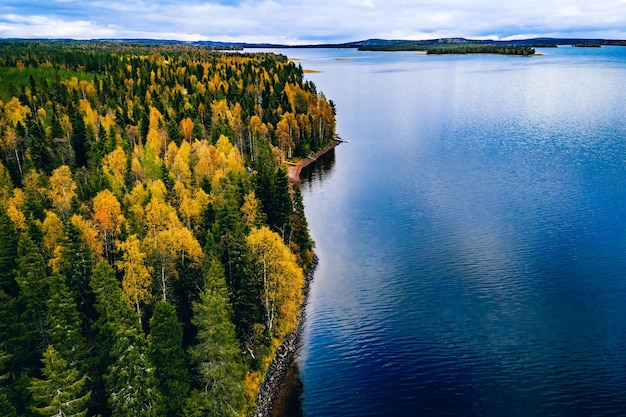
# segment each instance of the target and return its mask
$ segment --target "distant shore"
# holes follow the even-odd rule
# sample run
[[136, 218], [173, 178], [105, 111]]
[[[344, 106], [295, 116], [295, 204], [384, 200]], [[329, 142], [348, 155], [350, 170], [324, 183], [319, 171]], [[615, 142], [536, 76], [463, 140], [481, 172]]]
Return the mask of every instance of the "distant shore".
[[339, 145], [341, 143], [345, 141], [338, 139], [334, 139], [332, 143], [315, 153], [308, 156], [297, 163], [298, 164], [288, 166], [288, 176], [292, 184], [300, 183], [300, 176], [302, 169], [315, 162], [322, 156]]

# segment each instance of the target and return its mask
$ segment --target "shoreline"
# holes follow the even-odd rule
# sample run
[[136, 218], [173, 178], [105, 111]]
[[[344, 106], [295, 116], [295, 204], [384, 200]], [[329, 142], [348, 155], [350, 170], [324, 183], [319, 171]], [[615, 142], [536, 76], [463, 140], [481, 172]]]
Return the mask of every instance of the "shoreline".
[[303, 303], [301, 304], [297, 324], [290, 334], [286, 336], [282, 343], [276, 351], [276, 355], [273, 359], [268, 369], [265, 379], [261, 385], [255, 408], [252, 416], [257, 417], [270, 417], [276, 397], [285, 378], [290, 368], [296, 357], [301, 345], [301, 338], [305, 320], [305, 313], [311, 283], [318, 264], [318, 257], [314, 255], [313, 260], [305, 272], [305, 282], [302, 290], [304, 297]]
[[[291, 333], [287, 335], [277, 350], [275, 356], [272, 360], [260, 389], [252, 417], [270, 417], [274, 403], [287, 374], [298, 353], [301, 343], [301, 338], [304, 325], [310, 287], [319, 261], [318, 257], [314, 254], [313, 259], [306, 271], [304, 276], [305, 280], [302, 290], [303, 296], [303, 301], [299, 309], [299, 315], [296, 325]], [[288, 166], [288, 176], [291, 188], [301, 182], [300, 177], [302, 169], [316, 162], [322, 156], [336, 147], [344, 141], [336, 137], [329, 145], [293, 165]]]
[[301, 170], [313, 163], [317, 162], [317, 159], [336, 147], [345, 141], [335, 138], [331, 144], [313, 154], [310, 155], [296, 164], [288, 166], [288, 176], [291, 184], [295, 184], [301, 182], [300, 178]]

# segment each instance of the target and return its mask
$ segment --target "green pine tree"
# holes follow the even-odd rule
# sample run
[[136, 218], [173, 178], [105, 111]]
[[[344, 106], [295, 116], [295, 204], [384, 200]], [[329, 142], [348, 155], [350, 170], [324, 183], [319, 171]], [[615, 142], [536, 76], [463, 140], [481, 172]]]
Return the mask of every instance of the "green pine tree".
[[87, 379], [87, 375], [82, 375], [65, 361], [53, 347], [49, 346], [44, 354], [43, 362], [44, 366], [43, 373], [44, 379], [33, 379], [29, 388], [37, 405], [31, 408], [37, 414], [43, 416], [83, 417], [87, 415], [86, 404], [92, 392], [85, 392], [85, 386]]
[[288, 224], [288, 220], [293, 211], [293, 207], [289, 187], [289, 179], [285, 168], [282, 166], [275, 171], [275, 175], [273, 183], [273, 193], [272, 197], [273, 201], [273, 211], [269, 217], [268, 215], [268, 224], [272, 230], [278, 232], [286, 243], [289, 235]]
[[11, 376], [5, 371], [6, 365], [10, 357], [6, 352], [0, 350], [0, 415], [7, 417], [13, 417], [17, 416], [17, 412], [15, 408], [9, 399], [7, 393], [7, 388], [5, 385]]
[[74, 151], [75, 159], [75, 165], [78, 167], [86, 166], [88, 161], [88, 154], [89, 146], [87, 134], [87, 128], [84, 122], [84, 120], [77, 107], [73, 106], [69, 109], [72, 126], [71, 144]]
[[9, 217], [4, 206], [0, 203], [0, 242], [3, 242], [0, 246], [0, 289], [4, 290], [9, 296], [16, 296], [19, 290], [14, 274], [14, 270], [17, 265], [15, 261], [17, 257], [17, 234], [13, 223]]
[[29, 321], [36, 329], [38, 333], [38, 338], [44, 343], [43, 346], [47, 346], [47, 335], [45, 329], [46, 301], [49, 294], [49, 284], [46, 270], [47, 268], [45, 260], [39, 249], [28, 234], [20, 234], [18, 241], [18, 251], [16, 275], [16, 279], [20, 288], [20, 293], [23, 298], [28, 309]]
[[313, 255], [312, 250], [314, 245], [309, 233], [308, 225], [305, 214], [301, 190], [299, 186], [294, 186], [293, 211], [289, 218], [289, 222], [291, 231], [292, 241], [296, 246], [296, 252], [299, 258], [299, 263], [303, 266], [308, 266], [313, 259]]
[[228, 198], [218, 210], [215, 236], [220, 236], [219, 245], [221, 252], [221, 260], [223, 265], [227, 285], [230, 291], [230, 298], [233, 308], [233, 320], [236, 326], [238, 337], [245, 345], [252, 335], [254, 324], [261, 322], [259, 291], [253, 277], [242, 224], [239, 208], [234, 198]]
[[183, 333], [181, 325], [177, 317], [175, 307], [165, 301], [161, 301], [155, 305], [150, 324], [150, 338], [151, 342], [150, 349], [150, 356], [156, 369], [155, 373], [159, 384], [160, 391], [167, 400], [164, 405], [164, 413], [168, 416], [175, 416], [179, 415], [182, 404], [190, 389], [190, 379], [185, 352], [182, 347], [183, 339]]
[[65, 277], [61, 274], [55, 274], [51, 277], [50, 284], [50, 297], [47, 303], [48, 308], [47, 317], [47, 323], [49, 343], [55, 347], [61, 357], [68, 362], [69, 365], [80, 369], [85, 367], [86, 351], [86, 343], [81, 331], [82, 322], [78, 313], [75, 300], [67, 286]]
[[62, 247], [62, 260], [61, 271], [66, 278], [66, 284], [71, 293], [74, 295], [79, 313], [83, 322], [90, 324], [95, 320], [94, 301], [94, 296], [89, 284], [92, 271], [92, 257], [90, 251], [81, 239], [81, 232], [78, 227], [69, 222], [65, 226], [65, 232]]
[[106, 261], [101, 260], [94, 269], [91, 285], [96, 296], [96, 309], [100, 316], [100, 322], [98, 327], [109, 335], [112, 343], [109, 354], [110, 362], [104, 378], [109, 405], [114, 416], [153, 417], [162, 415], [160, 408], [161, 396], [158, 390], [153, 367], [148, 358], [146, 341], [142, 331], [139, 326], [139, 321], [136, 313], [127, 303], [123, 297], [122, 291], [113, 269]]
[[191, 360], [196, 372], [198, 389], [191, 395], [186, 404], [185, 411], [185, 416], [237, 416], [241, 414], [245, 404], [244, 387], [246, 373], [236, 335], [235, 327], [231, 319], [231, 311], [222, 269], [218, 261], [212, 261], [207, 274], [207, 282], [205, 290], [201, 293], [199, 302], [194, 304], [194, 310], [195, 314], [192, 320], [197, 329], [196, 342], [189, 350]]

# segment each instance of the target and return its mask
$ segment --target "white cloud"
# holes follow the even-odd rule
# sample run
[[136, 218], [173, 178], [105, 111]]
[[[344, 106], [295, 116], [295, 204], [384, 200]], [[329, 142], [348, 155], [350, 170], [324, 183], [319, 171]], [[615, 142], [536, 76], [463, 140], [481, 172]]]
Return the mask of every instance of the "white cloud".
[[300, 0], [224, 0], [212, 1], [190, 0], [183, 2], [164, 0], [151, 2], [139, 0], [117, 1], [108, 2], [101, 0], [78, 2], [70, 0], [30, 1], [7, 0], [0, 8], [0, 37], [70, 37], [79, 39], [102, 37], [145, 37], [165, 39], [242, 41], [257, 42], [292, 43], [342, 42], [378, 37], [418, 39], [444, 36], [485, 37], [568, 36], [626, 38], [626, 0], [519, 0], [515, 2], [505, 2], [493, 0], [442, 0], [435, 2], [431, 0], [388, 0], [384, 2], [373, 0], [319, 0], [315, 2]]

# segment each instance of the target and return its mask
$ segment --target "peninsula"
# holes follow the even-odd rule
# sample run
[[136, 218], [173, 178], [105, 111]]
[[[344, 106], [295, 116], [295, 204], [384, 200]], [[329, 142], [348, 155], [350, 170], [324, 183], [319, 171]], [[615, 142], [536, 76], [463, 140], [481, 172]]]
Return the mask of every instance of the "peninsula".
[[269, 404], [280, 373], [297, 349], [305, 296], [316, 265], [300, 192], [291, 184], [283, 160], [311, 161], [338, 144], [335, 133], [335, 105], [304, 78], [303, 68], [279, 54], [229, 52], [186, 43], [18, 40], [0, 40], [0, 263], [0, 407], [7, 416], [41, 413], [93, 415], [251, 415], [259, 403]]

